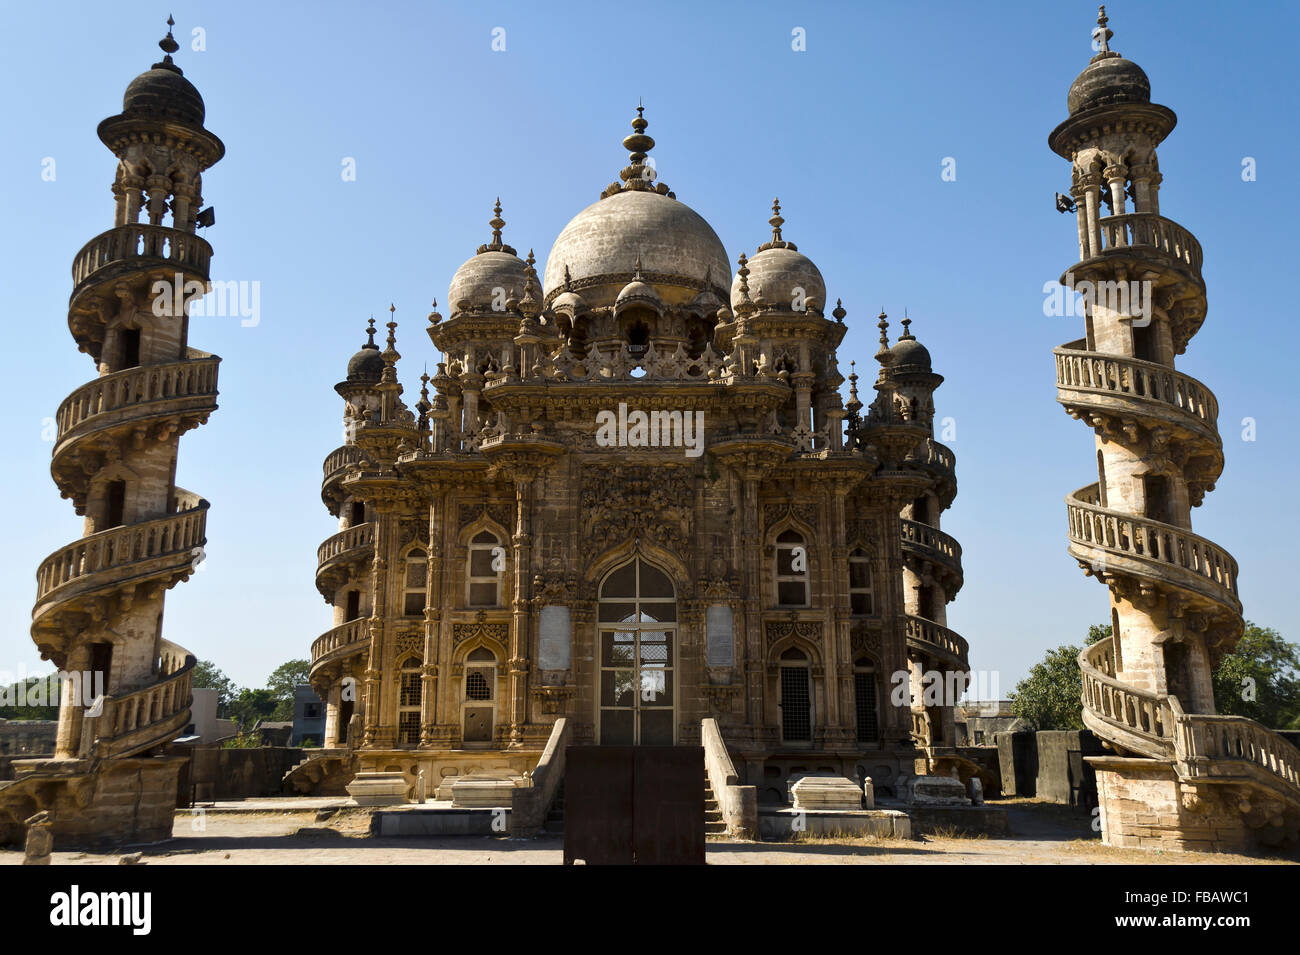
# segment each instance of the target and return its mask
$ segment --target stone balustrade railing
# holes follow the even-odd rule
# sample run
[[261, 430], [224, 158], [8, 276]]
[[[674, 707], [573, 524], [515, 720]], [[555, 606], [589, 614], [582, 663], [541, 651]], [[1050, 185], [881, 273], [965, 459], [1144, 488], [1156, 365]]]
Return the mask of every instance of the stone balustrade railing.
[[946, 658], [949, 662], [963, 669], [968, 666], [968, 645], [966, 640], [955, 632], [933, 621], [914, 615], [908, 615], [906, 621], [906, 639], [916, 649]]
[[175, 399], [198, 397], [214, 397], [217, 393], [217, 372], [220, 359], [212, 357], [163, 364], [135, 367], [100, 377], [75, 390], [60, 406], [56, 414], [59, 441], [70, 432], [98, 416], [125, 408]]
[[949, 471], [955, 471], [955, 454], [948, 448], [932, 438], [928, 438], [918, 444], [906, 457], [907, 461], [940, 468]]
[[311, 661], [313, 666], [319, 661], [337, 651], [352, 646], [361, 646], [369, 641], [369, 617], [360, 617], [328, 630], [313, 642], [311, 648]]
[[344, 445], [331, 452], [325, 459], [323, 465], [323, 479], [328, 480], [337, 473], [345, 470], [361, 460], [361, 449], [355, 445]]
[[318, 565], [323, 564], [348, 552], [372, 547], [374, 538], [374, 522], [367, 522], [346, 529], [326, 539], [318, 549]]
[[1120, 356], [1078, 350], [1063, 346], [1054, 350], [1056, 361], [1056, 381], [1058, 388], [1091, 393], [1141, 399], [1166, 405], [1205, 424], [1212, 429], [1217, 428], [1218, 403], [1209, 389], [1194, 378], [1157, 363]]
[[97, 271], [114, 263], [135, 259], [163, 260], [172, 263], [188, 272], [208, 278], [212, 248], [204, 239], [194, 234], [162, 226], [143, 224], [132, 224], [116, 227], [90, 240], [75, 256], [72, 270], [74, 288], [78, 288]]
[[178, 490], [178, 503], [192, 505], [173, 514], [92, 534], [60, 549], [42, 561], [37, 571], [38, 603], [57, 588], [89, 575], [102, 574], [142, 561], [170, 557], [193, 561], [204, 540], [208, 502]]
[[705, 757], [705, 770], [715, 797], [718, 802], [728, 834], [756, 839], [758, 832], [758, 815], [757, 788], [753, 785], [742, 785], [716, 719], [706, 717], [701, 724], [701, 740]]
[[1202, 269], [1202, 250], [1199, 242], [1190, 232], [1171, 220], [1152, 213], [1129, 213], [1101, 218], [1099, 222], [1103, 251], [1134, 247], [1153, 248], [1183, 262], [1199, 277]]
[[1104, 639], [1084, 649], [1078, 657], [1082, 679], [1082, 699], [1085, 712], [1137, 738], [1129, 742], [1150, 756], [1159, 757], [1172, 755], [1174, 746], [1175, 711], [1168, 697], [1126, 685], [1117, 680], [1114, 673], [1113, 645], [1110, 639]]
[[[169, 725], [190, 707], [193, 670], [196, 664], [195, 657], [187, 654], [183, 665], [171, 672], [162, 674], [159, 681], [143, 688], [116, 696], [104, 696], [102, 713], [96, 718], [86, 719], [83, 725], [82, 750], [86, 755], [121, 756], [168, 741], [175, 729]], [[142, 732], [159, 724], [167, 729], [162, 734]]]
[[1237, 563], [1226, 551], [1204, 538], [1172, 525], [1103, 508], [1098, 504], [1098, 486], [1093, 484], [1076, 492], [1067, 499], [1070, 542], [1168, 570], [1166, 577], [1176, 584], [1180, 583], [1239, 612], [1240, 604], [1237, 594]]
[[961, 573], [961, 546], [955, 539], [939, 530], [923, 523], [907, 519], [902, 519], [902, 539], [905, 550], [909, 550], [953, 568]]
[[[1300, 751], [1286, 740], [1257, 722], [1241, 716], [1187, 714], [1179, 717], [1176, 724], [1175, 749], [1180, 768], [1187, 777], [1195, 778], [1202, 775], [1221, 775], [1224, 768], [1221, 764], [1239, 762], [1257, 767], [1274, 778], [1276, 783], [1295, 797], [1300, 795]], [[1208, 761], [1220, 764], [1216, 773], [1202, 773]]]

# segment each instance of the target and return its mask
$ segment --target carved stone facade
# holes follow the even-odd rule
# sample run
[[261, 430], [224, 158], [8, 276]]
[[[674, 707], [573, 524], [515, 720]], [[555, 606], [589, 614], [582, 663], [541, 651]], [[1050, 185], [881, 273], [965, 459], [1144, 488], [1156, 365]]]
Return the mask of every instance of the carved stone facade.
[[965, 641], [944, 626], [944, 608], [960, 585], [960, 548], [937, 527], [956, 490], [952, 453], [933, 439], [933, 391], [942, 380], [909, 328], [891, 348], [881, 314], [878, 392], [868, 408], [858, 399], [856, 374], [845, 406], [836, 350], [846, 332], [844, 307], [829, 308], [821, 272], [783, 236], [779, 205], [774, 204], [771, 238], [732, 272], [714, 230], [649, 173], [646, 121], [637, 115], [621, 180], [562, 230], [539, 280], [532, 252], [522, 259], [504, 242], [500, 203], [491, 222], [492, 238], [454, 274], [445, 319], [434, 307], [427, 330], [441, 357], [411, 408], [402, 401], [394, 320], [382, 351], [373, 328], [336, 389], [345, 402], [346, 443], [326, 458], [322, 497], [341, 530], [322, 547], [317, 585], [334, 610], [336, 626], [314, 643], [312, 681], [328, 703], [326, 747], [344, 746], [349, 722], [359, 717], [361, 771], [425, 773], [432, 783], [474, 770], [525, 771], [536, 761], [558, 716], [567, 716], [576, 743], [686, 743], [700, 740], [702, 719], [716, 718], [739, 768], [766, 798], [784, 799], [784, 777], [797, 770], [871, 775], [887, 795], [902, 775], [955, 766], [949, 708], [890, 698], [933, 670], [967, 676]]

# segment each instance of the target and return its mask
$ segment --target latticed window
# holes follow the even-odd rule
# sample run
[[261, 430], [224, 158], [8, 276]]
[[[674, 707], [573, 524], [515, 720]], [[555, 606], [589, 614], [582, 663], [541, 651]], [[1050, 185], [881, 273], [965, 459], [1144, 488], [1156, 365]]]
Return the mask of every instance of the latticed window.
[[398, 744], [414, 745], [419, 743], [423, 685], [420, 670], [422, 659], [418, 657], [408, 657], [402, 662], [399, 676], [398, 697]]
[[468, 700], [483, 701], [488, 701], [492, 699], [492, 693], [488, 678], [484, 671], [486, 668], [471, 668], [468, 673], [466, 683], [466, 696]]
[[812, 724], [810, 676], [807, 656], [797, 649], [790, 649], [781, 655], [780, 677], [782, 733], [784, 742], [812, 742]]
[[468, 579], [468, 605], [474, 607], [495, 607], [500, 605], [501, 580], [504, 569], [504, 550], [495, 534], [484, 529], [472, 539], [469, 546]]
[[860, 548], [854, 550], [849, 557], [849, 589], [851, 605], [851, 612], [855, 615], [871, 615], [874, 611], [872, 576], [870, 560], [865, 552]]
[[792, 530], [786, 530], [777, 537], [776, 550], [776, 584], [778, 604], [784, 606], [806, 606], [808, 602], [808, 554], [802, 535]]
[[875, 742], [879, 740], [879, 723], [877, 705], [877, 689], [874, 669], [867, 660], [859, 660], [855, 668], [854, 678], [855, 682], [855, 709], [858, 741], [863, 742]]
[[426, 590], [428, 570], [427, 555], [423, 549], [414, 549], [407, 554], [405, 565], [404, 588], [404, 615], [409, 616], [418, 616], [423, 614], [426, 604]]

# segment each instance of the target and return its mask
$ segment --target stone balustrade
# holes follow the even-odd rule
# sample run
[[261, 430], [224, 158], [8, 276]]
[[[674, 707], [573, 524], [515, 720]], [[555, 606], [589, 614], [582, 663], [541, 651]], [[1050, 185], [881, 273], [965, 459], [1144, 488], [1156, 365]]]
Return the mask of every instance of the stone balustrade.
[[1067, 498], [1069, 536], [1072, 543], [1140, 562], [1150, 567], [1156, 579], [1183, 586], [1240, 612], [1240, 603], [1237, 593], [1237, 563], [1226, 551], [1204, 538], [1172, 525], [1103, 508], [1098, 504], [1098, 487], [1094, 483]]
[[1173, 755], [1175, 715], [1168, 698], [1121, 683], [1114, 675], [1113, 645], [1110, 639], [1104, 639], [1084, 649], [1078, 657], [1082, 679], [1082, 701], [1086, 711], [1138, 738], [1137, 742], [1147, 754], [1156, 757]]
[[59, 441], [63, 440], [68, 434], [99, 417], [119, 410], [179, 399], [198, 397], [216, 399], [219, 358], [211, 357], [163, 364], [135, 367], [100, 377], [77, 389], [64, 400], [56, 414]]
[[42, 561], [37, 571], [38, 603], [56, 589], [92, 575], [104, 575], [137, 562], [174, 556], [181, 562], [193, 562], [195, 549], [204, 543], [208, 502], [190, 497], [198, 503], [173, 514], [92, 534], [60, 549]]
[[[175, 731], [170, 724], [190, 707], [193, 670], [196, 664], [195, 657], [187, 654], [184, 664], [173, 672], [163, 675], [159, 681], [143, 688], [116, 696], [105, 696], [100, 717], [86, 720], [83, 726], [83, 752], [96, 752], [100, 755], [121, 756], [167, 742]], [[160, 724], [165, 730], [157, 735], [141, 731]]]
[[208, 278], [212, 248], [206, 240], [194, 234], [166, 227], [138, 223], [116, 227], [93, 238], [75, 256], [72, 270], [74, 286], [77, 290], [99, 270], [116, 263], [134, 260], [152, 260], [173, 263], [179, 271], [200, 275], [205, 282]]
[[1059, 389], [1141, 400], [1165, 406], [1196, 420], [1212, 430], [1217, 429], [1218, 404], [1212, 392], [1196, 379], [1160, 364], [1122, 356], [1085, 351], [1063, 346], [1054, 350], [1056, 361], [1056, 382]]
[[963, 670], [968, 667], [968, 645], [966, 640], [955, 632], [933, 621], [914, 615], [908, 615], [906, 621], [906, 639], [914, 649], [944, 658], [951, 664]]
[[351, 552], [373, 547], [374, 533], [374, 525], [372, 521], [345, 529], [326, 539], [318, 549], [318, 565], [322, 565]]
[[1134, 247], [1157, 250], [1182, 262], [1200, 279], [1202, 269], [1202, 251], [1199, 241], [1187, 230], [1173, 221], [1152, 213], [1129, 213], [1101, 218], [1099, 223], [1103, 252]]
[[961, 574], [961, 548], [959, 543], [949, 535], [924, 523], [902, 518], [902, 538], [904, 550], [915, 553], [920, 556], [951, 568]]
[[311, 660], [313, 665], [337, 651], [354, 646], [358, 647], [367, 643], [369, 639], [369, 617], [360, 617], [328, 630], [313, 642], [311, 648]]
[[355, 445], [344, 445], [331, 452], [325, 459], [323, 465], [323, 479], [327, 481], [338, 473], [344, 471], [351, 466], [359, 462], [361, 458], [361, 449]]
[[1185, 772], [1192, 777], [1198, 777], [1207, 760], [1219, 763], [1239, 762], [1257, 767], [1271, 775], [1282, 788], [1290, 791], [1293, 797], [1300, 796], [1300, 751], [1279, 735], [1250, 719], [1238, 716], [1187, 714], [1178, 718], [1175, 739], [1176, 755]]

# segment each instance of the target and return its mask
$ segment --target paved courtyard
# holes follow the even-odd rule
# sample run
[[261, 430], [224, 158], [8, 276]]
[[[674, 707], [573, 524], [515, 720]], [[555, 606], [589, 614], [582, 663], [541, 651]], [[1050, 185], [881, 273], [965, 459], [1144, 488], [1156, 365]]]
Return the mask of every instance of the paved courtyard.
[[[151, 865], [226, 865], [455, 864], [553, 865], [562, 863], [562, 839], [554, 836], [533, 840], [463, 836], [432, 838], [377, 838], [368, 834], [369, 813], [355, 810], [337, 810], [340, 799], [268, 799], [215, 805], [200, 815], [178, 811], [172, 841], [139, 849], [141, 863]], [[1006, 803], [1015, 837], [1005, 839], [927, 836], [913, 840], [871, 839], [816, 839], [787, 843], [709, 839], [706, 861], [725, 865], [846, 864], [1085, 864], [1297, 864], [1295, 857], [1185, 854], [1108, 848], [1091, 831], [1089, 818], [1064, 807], [1019, 800]], [[100, 853], [54, 852], [53, 864], [120, 864], [128, 850]], [[20, 864], [21, 851], [0, 851], [0, 864]]]

